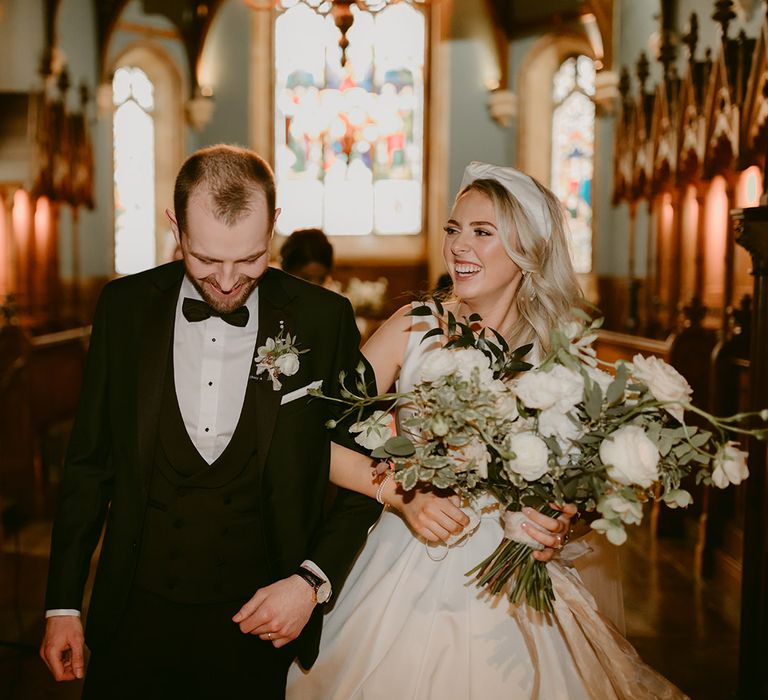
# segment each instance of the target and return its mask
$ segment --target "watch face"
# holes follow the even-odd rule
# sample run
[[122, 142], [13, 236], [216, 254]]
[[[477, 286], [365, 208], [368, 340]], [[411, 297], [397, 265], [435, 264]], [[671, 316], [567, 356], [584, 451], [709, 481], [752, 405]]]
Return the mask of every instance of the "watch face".
[[323, 603], [327, 602], [330, 597], [331, 593], [331, 586], [329, 582], [325, 581], [317, 588], [316, 593], [316, 598], [318, 603]]

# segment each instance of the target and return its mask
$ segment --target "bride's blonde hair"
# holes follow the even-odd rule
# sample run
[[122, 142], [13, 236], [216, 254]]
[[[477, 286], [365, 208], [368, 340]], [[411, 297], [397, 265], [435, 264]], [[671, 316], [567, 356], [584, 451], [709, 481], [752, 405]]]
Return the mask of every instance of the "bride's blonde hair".
[[551, 191], [532, 178], [540, 193], [551, 227], [551, 231], [538, 231], [518, 199], [503, 185], [493, 179], [481, 178], [472, 181], [457, 194], [456, 201], [468, 191], [475, 190], [487, 196], [494, 205], [497, 227], [507, 254], [522, 270], [524, 276], [514, 299], [519, 314], [516, 323], [508, 332], [508, 340], [517, 346], [534, 341], [545, 353], [549, 348], [550, 328], [561, 327], [572, 318], [572, 309], [581, 303], [582, 293], [572, 266], [566, 233], [567, 228], [561, 203]]

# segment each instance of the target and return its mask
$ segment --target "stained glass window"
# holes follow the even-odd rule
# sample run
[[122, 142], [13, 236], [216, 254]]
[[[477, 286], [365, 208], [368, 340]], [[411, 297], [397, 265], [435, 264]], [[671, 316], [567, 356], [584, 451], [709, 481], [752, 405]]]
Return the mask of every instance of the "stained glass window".
[[553, 95], [551, 188], [564, 204], [570, 229], [572, 258], [576, 272], [587, 273], [592, 270], [592, 184], [594, 165], [594, 137], [595, 107], [592, 99], [594, 95], [595, 73], [593, 60], [586, 56], [569, 57], [563, 62], [554, 77]]
[[297, 228], [320, 227], [329, 235], [416, 234], [422, 230], [422, 210], [425, 19], [422, 12], [406, 3], [400, 3], [373, 14], [352, 6], [354, 21], [347, 35], [349, 42], [344, 66], [338, 41], [341, 35], [331, 15], [320, 14], [303, 2], [281, 0], [275, 28], [275, 164], [278, 204], [282, 209], [276, 228], [285, 235]]
[[147, 269], [156, 265], [155, 224], [155, 141], [153, 112], [154, 108], [154, 86], [145, 73], [137, 67], [120, 67], [115, 72], [112, 85], [114, 112], [113, 121], [114, 174], [115, 245], [114, 254], [115, 271], [119, 274], [129, 274]]

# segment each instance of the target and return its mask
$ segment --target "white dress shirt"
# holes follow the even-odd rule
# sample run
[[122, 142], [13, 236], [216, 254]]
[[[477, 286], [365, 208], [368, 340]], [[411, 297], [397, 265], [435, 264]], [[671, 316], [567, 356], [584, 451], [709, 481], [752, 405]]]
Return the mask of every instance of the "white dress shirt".
[[[258, 329], [258, 286], [244, 303], [250, 313], [246, 327], [233, 326], [217, 316], [194, 322], [187, 321], [182, 312], [183, 299], [187, 297], [202, 300], [201, 295], [185, 275], [176, 307], [174, 327], [173, 360], [175, 389], [180, 410], [188, 435], [202, 457], [210, 465], [222, 454], [231, 439], [239, 421], [255, 351]], [[46, 617], [81, 614], [78, 610], [57, 609], [46, 611]], [[308, 560], [301, 563], [326, 581], [327, 577], [314, 562]]]
[[182, 283], [176, 310], [173, 351], [174, 373], [177, 400], [188, 435], [202, 457], [210, 464], [220, 456], [231, 439], [239, 420], [255, 350], [258, 327], [258, 286], [245, 303], [249, 313], [249, 319], [245, 327], [234, 326], [216, 316], [197, 322], [188, 322], [182, 312], [183, 298], [188, 297], [201, 300], [200, 294], [186, 276]]

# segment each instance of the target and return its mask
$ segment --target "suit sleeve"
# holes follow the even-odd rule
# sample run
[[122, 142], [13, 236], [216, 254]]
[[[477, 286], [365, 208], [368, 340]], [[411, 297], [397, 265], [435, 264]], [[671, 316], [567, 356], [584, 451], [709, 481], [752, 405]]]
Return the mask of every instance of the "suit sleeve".
[[111, 494], [113, 480], [107, 412], [108, 384], [108, 300], [110, 289], [109, 284], [101, 294], [94, 318], [80, 399], [65, 461], [62, 480], [59, 488], [57, 510], [53, 528], [50, 563], [46, 596], [46, 609], [80, 609], [91, 558], [101, 532]]
[[[315, 562], [328, 577], [332, 585], [334, 597], [338, 592], [359, 550], [362, 546], [371, 526], [378, 518], [382, 509], [381, 505], [367, 496], [339, 488], [333, 506], [325, 521], [314, 547], [308, 558]], [[341, 317], [334, 365], [328, 384], [324, 385], [324, 391], [327, 395], [338, 396], [340, 392], [339, 374], [342, 370], [353, 381], [360, 361], [365, 368], [364, 378], [370, 394], [376, 394], [376, 384], [373, 369], [360, 351], [360, 337], [349, 302], [346, 302]], [[343, 408], [340, 404], [328, 402], [331, 417], [339, 421], [332, 431], [332, 441], [368, 455], [368, 450], [355, 443], [347, 428], [355, 419], [338, 420]]]

